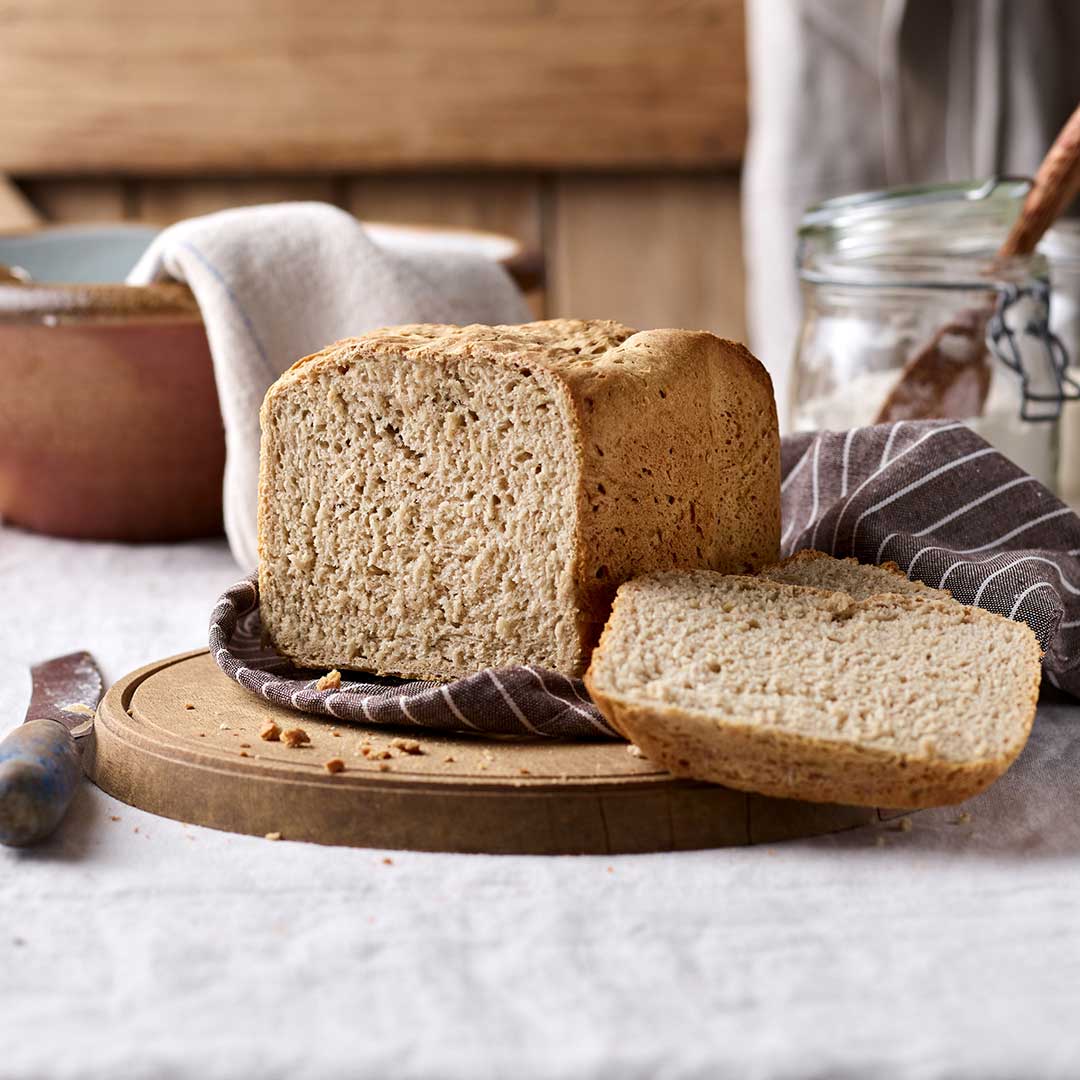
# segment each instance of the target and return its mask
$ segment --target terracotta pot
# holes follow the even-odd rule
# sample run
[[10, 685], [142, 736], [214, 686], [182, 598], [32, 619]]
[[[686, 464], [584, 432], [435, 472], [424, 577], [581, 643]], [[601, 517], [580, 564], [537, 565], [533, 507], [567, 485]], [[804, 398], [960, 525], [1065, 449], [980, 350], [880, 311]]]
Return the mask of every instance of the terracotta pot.
[[[0, 274], [0, 518], [12, 524], [64, 537], [133, 541], [178, 540], [220, 534], [224, 438], [207, 339], [197, 305], [187, 287], [173, 283], [138, 287], [117, 284], [158, 230], [142, 226], [117, 225], [55, 228], [0, 237], [0, 264], [26, 268], [33, 281]], [[458, 230], [407, 229], [378, 225], [373, 231], [390, 229], [430, 241], [433, 231], [447, 244], [485, 251], [502, 261], [525, 292], [541, 285], [543, 262], [508, 237]], [[60, 278], [69, 284], [44, 284]]]

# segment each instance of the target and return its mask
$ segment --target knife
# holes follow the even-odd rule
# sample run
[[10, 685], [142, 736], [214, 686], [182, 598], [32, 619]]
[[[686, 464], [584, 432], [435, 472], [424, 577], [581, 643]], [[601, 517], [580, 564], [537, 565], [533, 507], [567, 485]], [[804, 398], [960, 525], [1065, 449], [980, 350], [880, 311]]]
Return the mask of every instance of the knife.
[[83, 742], [93, 729], [95, 711], [104, 691], [102, 676], [94, 659], [88, 652], [75, 652], [32, 667], [32, 696], [25, 722], [0, 743], [0, 843], [12, 846], [28, 846], [49, 837], [62, 820], [76, 792], [82, 774], [81, 753]]

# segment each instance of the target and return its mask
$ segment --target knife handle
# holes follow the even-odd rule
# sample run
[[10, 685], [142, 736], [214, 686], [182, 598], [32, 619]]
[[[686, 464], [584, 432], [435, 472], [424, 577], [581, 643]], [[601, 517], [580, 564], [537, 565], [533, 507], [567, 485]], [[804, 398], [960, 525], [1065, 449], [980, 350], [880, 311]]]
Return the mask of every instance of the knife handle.
[[48, 719], [36, 719], [24, 723], [0, 742], [0, 843], [11, 846], [27, 846], [43, 840], [53, 832], [64, 816], [76, 792], [82, 773], [80, 755], [74, 739], [62, 723]]

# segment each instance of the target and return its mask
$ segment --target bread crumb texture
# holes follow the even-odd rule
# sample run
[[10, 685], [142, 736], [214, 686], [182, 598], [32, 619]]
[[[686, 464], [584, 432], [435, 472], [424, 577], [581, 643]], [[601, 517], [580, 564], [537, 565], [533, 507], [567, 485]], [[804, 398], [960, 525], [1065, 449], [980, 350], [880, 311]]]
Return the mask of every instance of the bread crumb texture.
[[333, 669], [317, 680], [315, 689], [319, 691], [332, 690], [337, 690], [341, 688], [342, 679], [340, 671]]
[[305, 730], [301, 728], [292, 728], [282, 732], [279, 740], [291, 749], [299, 748], [310, 744], [311, 740], [309, 736]]
[[1027, 625], [918, 591], [873, 594], [857, 600], [851, 593], [703, 571], [655, 573], [624, 585], [585, 682], [606, 717], [649, 757], [677, 774], [779, 797], [860, 805], [912, 808], [960, 802], [982, 790], [1005, 771], [1025, 743], [1033, 719], [1040, 678], [1040, 647]]
[[438, 678], [464, 676], [483, 668], [530, 663], [572, 674], [583, 671], [620, 583], [646, 571], [674, 567], [707, 567], [732, 573], [753, 570], [777, 558], [779, 536], [779, 444], [771, 384], [763, 368], [744, 347], [703, 332], [660, 330], [639, 333], [613, 322], [557, 320], [516, 326], [410, 326], [381, 330], [336, 344], [296, 364], [270, 389], [263, 404], [259, 507], [260, 591], [263, 624], [277, 649], [303, 666]]

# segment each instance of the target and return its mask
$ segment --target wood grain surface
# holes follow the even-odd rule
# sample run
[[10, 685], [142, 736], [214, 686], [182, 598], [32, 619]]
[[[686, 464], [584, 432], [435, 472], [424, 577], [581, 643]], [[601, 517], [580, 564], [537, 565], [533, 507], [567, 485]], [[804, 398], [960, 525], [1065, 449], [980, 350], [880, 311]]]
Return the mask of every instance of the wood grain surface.
[[737, 340], [746, 340], [738, 183], [734, 177], [665, 175], [618, 177], [576, 175], [557, 178], [554, 183], [546, 249], [550, 308], [562, 316], [614, 318], [636, 328], [678, 327], [707, 330]]
[[[874, 810], [810, 805], [746, 795], [717, 786], [676, 780], [620, 743], [501, 740], [336, 725], [269, 705], [224, 677], [204, 650], [152, 664], [120, 680], [103, 699], [86, 759], [87, 774], [102, 788], [123, 801], [161, 815], [219, 829], [329, 844], [442, 851], [548, 854], [608, 854], [742, 845], [834, 831], [874, 821]], [[306, 730], [311, 745], [296, 749], [258, 737], [265, 721]], [[411, 753], [393, 744], [399, 736], [418, 741], [421, 753]], [[340, 757], [345, 769], [331, 774], [324, 763]]]
[[746, 135], [746, 81], [742, 0], [629, 0], [471, 0], [303, 4], [290, 0], [190, 0], [182, 4], [148, 4], [140, 0], [0, 0], [0, 170], [15, 173], [163, 173], [341, 171], [454, 167], [528, 167], [715, 168], [739, 161]]

